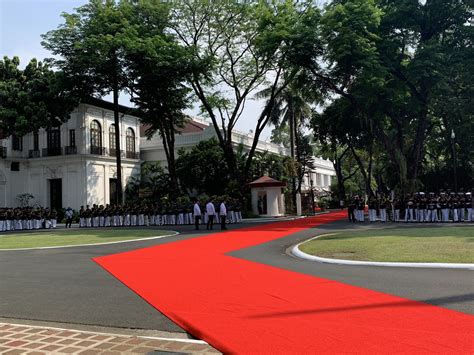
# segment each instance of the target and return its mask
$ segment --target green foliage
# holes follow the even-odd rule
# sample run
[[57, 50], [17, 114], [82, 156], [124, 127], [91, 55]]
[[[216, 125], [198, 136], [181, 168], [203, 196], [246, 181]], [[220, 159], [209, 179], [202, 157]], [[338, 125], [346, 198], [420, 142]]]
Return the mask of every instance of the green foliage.
[[133, 42], [137, 34], [130, 26], [127, 16], [133, 11], [129, 1], [122, 1], [118, 3], [114, 1], [90, 0], [88, 4], [81, 6], [72, 14], [63, 13], [64, 23], [60, 25], [58, 29], [47, 32], [43, 37], [42, 45], [59, 58], [49, 60], [65, 72], [74, 84], [75, 88], [85, 96], [91, 96], [95, 94], [104, 95], [117, 89], [125, 89], [127, 82], [126, 67], [124, 53], [124, 46], [128, 43]]
[[5, 135], [15, 134], [19, 136], [47, 127], [56, 126], [69, 119], [69, 115], [78, 103], [77, 97], [68, 89], [62, 72], [53, 72], [47, 65], [33, 58], [24, 70], [19, 69], [20, 62], [18, 57], [9, 58], [5, 57], [0, 62], [0, 128]]
[[209, 195], [222, 195], [227, 192], [227, 188], [232, 179], [232, 176], [225, 161], [223, 152], [215, 138], [209, 140], [200, 142], [189, 151], [183, 149], [178, 152], [178, 156], [176, 164], [177, 175], [181, 184], [183, 191], [199, 193], [205, 193]]
[[32, 194], [28, 193], [24, 193], [16, 196], [16, 200], [18, 201], [20, 207], [31, 207], [31, 203], [34, 199], [34, 197]]
[[[312, 63], [308, 68], [312, 75], [315, 88], [322, 88], [331, 93], [321, 113], [314, 115], [313, 124], [317, 137], [325, 145], [348, 145], [352, 151], [362, 150], [375, 160], [374, 165], [359, 164], [368, 186], [372, 185], [371, 176], [372, 167], [379, 190], [388, 187], [407, 191], [419, 188], [419, 180], [431, 169], [451, 165], [449, 133], [459, 124], [470, 132], [473, 126], [472, 104], [468, 97], [472, 97], [472, 27], [472, 6], [466, 1], [458, 0], [421, 2], [413, 1], [376, 1], [347, 0], [331, 2], [326, 8], [321, 21], [321, 37], [327, 50], [321, 55], [314, 54]], [[456, 148], [465, 161], [471, 161], [472, 141], [461, 132]], [[472, 176], [463, 183], [472, 184]]]
[[283, 157], [279, 155], [266, 151], [264, 152], [257, 152], [252, 162], [252, 166], [250, 170], [249, 180], [255, 180], [259, 178], [264, 175], [267, 175], [273, 178], [281, 181], [288, 182], [292, 176], [296, 173], [295, 162], [289, 157]]
[[[247, 180], [256, 146], [261, 133], [271, 118], [276, 98], [296, 73], [291, 67], [308, 43], [302, 29], [306, 26], [309, 31], [310, 21], [303, 21], [311, 14], [317, 13], [307, 4], [295, 4], [289, 1], [280, 3], [223, 1], [217, 2], [200, 0], [177, 2], [173, 4], [172, 26], [182, 43], [188, 48], [193, 49], [196, 61], [204, 61], [206, 70], [200, 73], [194, 72], [190, 79], [193, 90], [204, 115], [209, 117], [216, 129], [218, 141], [223, 151], [226, 163], [242, 183]], [[269, 87], [268, 101], [261, 112], [256, 114], [254, 134], [254, 143], [245, 158], [245, 165], [238, 164], [239, 157], [231, 141], [232, 133], [244, 110], [246, 101], [251, 98], [263, 85]]]
[[164, 196], [168, 196], [170, 192], [170, 180], [169, 176], [159, 162], [144, 162], [141, 167], [141, 188], [149, 190], [151, 193], [151, 198], [155, 200], [160, 198]]

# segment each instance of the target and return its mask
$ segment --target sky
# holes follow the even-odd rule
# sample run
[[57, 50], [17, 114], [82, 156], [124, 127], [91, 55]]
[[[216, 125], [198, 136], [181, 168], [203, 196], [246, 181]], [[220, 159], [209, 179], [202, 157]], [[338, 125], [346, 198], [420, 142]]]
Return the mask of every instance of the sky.
[[[33, 58], [40, 60], [51, 56], [51, 54], [41, 46], [41, 35], [50, 30], [56, 29], [63, 21], [61, 14], [63, 12], [73, 12], [74, 8], [78, 7], [86, 3], [86, 0], [0, 0], [0, 55], [10, 57], [19, 56], [22, 68]], [[245, 133], [254, 129], [255, 125], [253, 124], [260, 113], [263, 102], [252, 100], [248, 100], [244, 111], [240, 120], [236, 126], [236, 129]], [[124, 93], [120, 98], [120, 103], [124, 105], [130, 106], [131, 104], [127, 96]], [[267, 127], [261, 136], [261, 140], [268, 140], [272, 130]], [[198, 116], [198, 110], [194, 109], [186, 112], [192, 116]], [[105, 97], [105, 99], [111, 101], [111, 97]]]

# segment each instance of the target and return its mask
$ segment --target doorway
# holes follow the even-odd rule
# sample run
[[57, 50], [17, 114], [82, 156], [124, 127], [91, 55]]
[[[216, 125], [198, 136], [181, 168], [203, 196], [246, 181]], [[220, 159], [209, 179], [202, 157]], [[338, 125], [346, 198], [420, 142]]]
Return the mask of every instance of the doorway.
[[259, 215], [266, 215], [267, 213], [267, 195], [266, 191], [258, 191], [258, 197], [257, 206]]
[[53, 209], [53, 208], [57, 210], [62, 209], [62, 179], [50, 179], [49, 181], [50, 193], [50, 208]]

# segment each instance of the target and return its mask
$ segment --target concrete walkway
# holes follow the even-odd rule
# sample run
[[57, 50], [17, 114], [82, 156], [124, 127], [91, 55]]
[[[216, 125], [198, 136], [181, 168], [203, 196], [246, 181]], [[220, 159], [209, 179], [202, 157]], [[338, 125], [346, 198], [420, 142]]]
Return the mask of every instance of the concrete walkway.
[[0, 354], [7, 354], [72, 354], [81, 354], [85, 355], [100, 354], [146, 354], [156, 351], [175, 353], [214, 354], [219, 354], [219, 352], [204, 342], [197, 340], [148, 337], [105, 333], [46, 327], [4, 323], [0, 323]]

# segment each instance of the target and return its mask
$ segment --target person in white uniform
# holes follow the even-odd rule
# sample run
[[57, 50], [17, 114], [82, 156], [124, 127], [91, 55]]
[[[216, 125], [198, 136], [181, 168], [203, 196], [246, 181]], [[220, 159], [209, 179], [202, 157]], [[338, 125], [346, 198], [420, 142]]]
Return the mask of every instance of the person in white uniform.
[[208, 230], [213, 230], [214, 218], [216, 214], [216, 213], [213, 201], [210, 199], [206, 205], [207, 220], [206, 229]]
[[199, 225], [201, 217], [201, 209], [198, 203], [197, 199], [195, 199], [194, 202], [193, 211], [195, 223], [195, 229], [198, 230], [199, 230]]
[[227, 229], [226, 224], [227, 215], [227, 211], [225, 203], [225, 200], [222, 200], [219, 209], [219, 214], [221, 222], [221, 228], [222, 230], [226, 230]]

